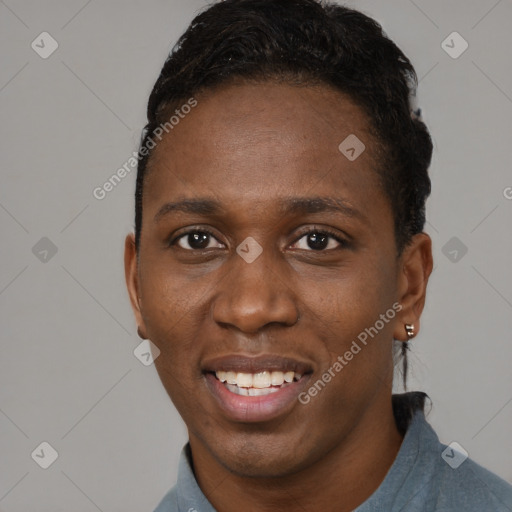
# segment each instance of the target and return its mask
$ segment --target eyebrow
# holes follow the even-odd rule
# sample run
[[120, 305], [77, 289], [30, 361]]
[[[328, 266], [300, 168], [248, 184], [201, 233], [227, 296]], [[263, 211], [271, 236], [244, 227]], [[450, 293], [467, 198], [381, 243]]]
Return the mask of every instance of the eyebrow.
[[157, 222], [163, 217], [174, 212], [181, 212], [202, 215], [215, 215], [224, 212], [224, 209], [218, 201], [210, 199], [197, 198], [199, 199], [186, 199], [179, 201], [165, 203], [159, 210], [155, 216], [154, 221]]
[[[278, 210], [281, 215], [300, 214], [307, 214], [327, 212], [340, 213], [347, 217], [356, 217], [362, 220], [367, 220], [366, 216], [360, 211], [356, 209], [347, 201], [341, 198], [325, 197], [288, 197], [279, 201], [278, 206]], [[206, 216], [226, 214], [226, 210], [221, 203], [216, 200], [207, 198], [191, 198], [173, 202], [166, 203], [158, 210], [153, 221], [158, 222], [163, 217], [173, 212], [181, 212]]]

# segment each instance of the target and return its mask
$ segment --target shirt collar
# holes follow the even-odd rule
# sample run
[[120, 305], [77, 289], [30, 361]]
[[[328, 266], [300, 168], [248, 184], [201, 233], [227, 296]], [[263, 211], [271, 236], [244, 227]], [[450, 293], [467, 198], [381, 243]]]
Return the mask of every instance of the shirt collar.
[[178, 469], [178, 475], [176, 487], [179, 512], [191, 512], [195, 511], [206, 512], [216, 512], [213, 507], [202, 492], [195, 478], [192, 468], [192, 462], [190, 445], [188, 442], [181, 451]]

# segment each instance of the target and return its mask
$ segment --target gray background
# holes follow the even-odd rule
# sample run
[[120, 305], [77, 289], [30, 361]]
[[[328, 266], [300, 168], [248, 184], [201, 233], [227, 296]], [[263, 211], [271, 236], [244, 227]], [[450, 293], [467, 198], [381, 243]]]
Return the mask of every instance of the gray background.
[[[151, 511], [175, 481], [178, 454], [186, 438], [185, 429], [162, 387], [153, 366], [144, 366], [132, 353], [139, 343], [125, 288], [122, 261], [123, 239], [133, 226], [134, 170], [101, 201], [93, 198], [92, 189], [102, 185], [136, 151], [148, 96], [169, 49], [204, 2], [197, 0], [106, 1], [67, 0], [40, 1], [0, 0], [1, 226], [0, 306], [1, 322], [0, 391], [0, 511]], [[429, 202], [427, 231], [433, 237], [435, 265], [420, 334], [413, 344], [410, 388], [425, 390], [435, 403], [429, 418], [443, 442], [458, 441], [471, 457], [512, 483], [512, 379], [511, 374], [512, 288], [511, 255], [512, 185], [510, 168], [512, 116], [512, 1], [374, 0], [348, 3], [375, 17], [415, 64], [420, 79], [419, 102], [436, 144], [431, 173], [434, 191]], [[45, 471], [30, 456], [43, 440], [58, 450], [58, 459]], [[60, 44], [50, 58], [42, 59], [30, 45], [45, 30]], [[470, 44], [468, 50], [454, 60], [440, 45], [455, 30]], [[58, 248], [53, 256], [48, 244], [46, 237]], [[448, 39], [455, 51], [462, 47]]]

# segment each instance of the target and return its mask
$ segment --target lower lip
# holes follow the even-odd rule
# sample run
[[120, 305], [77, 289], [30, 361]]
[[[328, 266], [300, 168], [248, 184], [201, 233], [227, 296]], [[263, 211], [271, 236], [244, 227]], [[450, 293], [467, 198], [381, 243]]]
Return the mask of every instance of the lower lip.
[[271, 420], [288, 413], [298, 401], [298, 396], [305, 387], [310, 375], [303, 375], [299, 381], [294, 381], [283, 387], [277, 391], [264, 396], [245, 396], [236, 394], [230, 391], [213, 374], [209, 373], [205, 375], [207, 386], [225, 414], [232, 420], [247, 423], [262, 422]]

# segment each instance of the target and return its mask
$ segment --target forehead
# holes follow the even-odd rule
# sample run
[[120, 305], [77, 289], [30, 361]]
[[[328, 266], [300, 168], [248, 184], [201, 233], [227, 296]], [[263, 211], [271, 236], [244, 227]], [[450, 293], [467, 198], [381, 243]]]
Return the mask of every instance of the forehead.
[[246, 204], [256, 202], [269, 206], [283, 196], [297, 195], [322, 196], [349, 189], [352, 195], [381, 194], [375, 169], [378, 164], [375, 144], [370, 134], [369, 122], [363, 111], [345, 95], [327, 86], [303, 87], [270, 83], [249, 83], [226, 86], [197, 96], [197, 106], [189, 113], [181, 116], [179, 123], [157, 145], [150, 160], [144, 191], [145, 204], [168, 200], [172, 197], [188, 197], [212, 195], [230, 204], [243, 197]]

